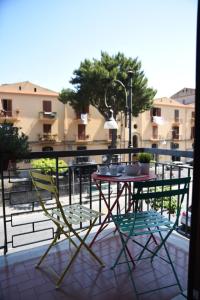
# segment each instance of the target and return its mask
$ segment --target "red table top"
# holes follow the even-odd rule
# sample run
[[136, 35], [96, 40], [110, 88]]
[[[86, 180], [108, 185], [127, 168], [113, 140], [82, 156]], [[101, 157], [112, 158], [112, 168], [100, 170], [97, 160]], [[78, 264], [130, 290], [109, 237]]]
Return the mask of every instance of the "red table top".
[[156, 178], [156, 175], [154, 174], [145, 175], [133, 176], [128, 176], [123, 174], [120, 176], [113, 176], [101, 175], [96, 172], [95, 171], [92, 175], [92, 179], [95, 180], [97, 180], [109, 182], [127, 182], [142, 181], [146, 181], [151, 180]]

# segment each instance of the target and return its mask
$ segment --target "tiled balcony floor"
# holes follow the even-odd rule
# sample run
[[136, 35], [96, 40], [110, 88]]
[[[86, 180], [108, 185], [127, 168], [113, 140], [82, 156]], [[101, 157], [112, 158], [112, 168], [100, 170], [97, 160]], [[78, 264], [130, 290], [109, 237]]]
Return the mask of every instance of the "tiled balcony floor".
[[[34, 266], [38, 260], [38, 258], [44, 251], [44, 246], [40, 248], [34, 248], [19, 253], [15, 253], [0, 257], [1, 266], [0, 269], [0, 280], [1, 286], [0, 299], [11, 300], [27, 300], [37, 299], [60, 300], [64, 299], [69, 300], [88, 300], [92, 299], [97, 300], [103, 300], [136, 299], [133, 291], [133, 287], [129, 277], [127, 266], [123, 264], [117, 266], [114, 271], [110, 269], [119, 251], [120, 241], [118, 237], [112, 235], [95, 243], [93, 247], [98, 255], [102, 258], [106, 265], [106, 268], [101, 268], [91, 256], [83, 248], [66, 277], [58, 290], [55, 289], [55, 276], [50, 266], [57, 272], [60, 272], [67, 263], [67, 252], [62, 247], [58, 246], [58, 251], [52, 251], [38, 270]], [[156, 257], [152, 265], [149, 259], [144, 260], [137, 264], [133, 272], [138, 290], [143, 291], [165, 285], [175, 281], [168, 264]], [[169, 249], [179, 276], [184, 291], [187, 286], [187, 277], [188, 251], [180, 248], [176, 242], [176, 246], [169, 244]], [[142, 295], [138, 299], [144, 300], [171, 299], [180, 292], [177, 286]], [[139, 248], [133, 243], [131, 246], [135, 254]]]

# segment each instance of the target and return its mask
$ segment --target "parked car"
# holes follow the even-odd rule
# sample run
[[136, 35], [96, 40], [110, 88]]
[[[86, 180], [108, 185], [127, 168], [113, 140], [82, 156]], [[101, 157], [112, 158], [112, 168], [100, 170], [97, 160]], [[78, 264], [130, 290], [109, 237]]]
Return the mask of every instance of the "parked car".
[[193, 160], [189, 160], [191, 161], [186, 161], [186, 164], [190, 166], [193, 166]]
[[166, 165], [166, 170], [178, 170], [183, 168], [181, 167], [185, 164], [181, 161], [172, 161], [172, 162]]
[[188, 209], [188, 214], [188, 216], [186, 211], [184, 211], [182, 212], [180, 221], [181, 223], [182, 228], [183, 230], [190, 229], [191, 225], [191, 215], [192, 207], [191, 205]]

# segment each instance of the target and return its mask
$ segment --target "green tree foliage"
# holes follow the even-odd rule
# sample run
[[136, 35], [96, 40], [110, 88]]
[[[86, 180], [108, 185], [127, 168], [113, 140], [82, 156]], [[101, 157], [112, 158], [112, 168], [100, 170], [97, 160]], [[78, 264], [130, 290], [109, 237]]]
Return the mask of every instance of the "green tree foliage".
[[[157, 91], [148, 87], [148, 81], [142, 69], [141, 71], [141, 62], [137, 59], [127, 58], [121, 53], [111, 56], [107, 52], [102, 52], [100, 60], [95, 59], [91, 60], [85, 59], [80, 65], [80, 67], [73, 72], [73, 76], [70, 82], [74, 87], [74, 90], [70, 89], [63, 89], [59, 96], [59, 100], [64, 103], [69, 103], [76, 111], [80, 113], [85, 111], [86, 107], [90, 104], [97, 108], [100, 113], [105, 117], [107, 113], [107, 110], [104, 99], [105, 91], [109, 84], [115, 80], [120, 80], [125, 85], [126, 89], [128, 85], [128, 79], [127, 70], [133, 70], [133, 103], [132, 112], [133, 116], [137, 116], [139, 113], [149, 109], [152, 105], [152, 101]], [[108, 104], [112, 106], [115, 116], [120, 112], [125, 110], [125, 95], [123, 87], [116, 83], [109, 87], [107, 96], [108, 100]], [[114, 97], [116, 103], [113, 103], [112, 97]]]
[[13, 126], [13, 124], [4, 122], [3, 124], [0, 124], [0, 156], [4, 158], [5, 159], [11, 159], [18, 158], [21, 156], [26, 155], [29, 151], [28, 136], [27, 136], [22, 132], [20, 132], [20, 128]]

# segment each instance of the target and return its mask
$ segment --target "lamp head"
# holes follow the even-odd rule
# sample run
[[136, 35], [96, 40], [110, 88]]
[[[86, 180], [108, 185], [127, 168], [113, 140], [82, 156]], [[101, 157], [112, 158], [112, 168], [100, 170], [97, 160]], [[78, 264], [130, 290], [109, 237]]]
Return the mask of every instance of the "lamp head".
[[104, 129], [118, 129], [118, 125], [116, 121], [113, 116], [113, 110], [111, 109], [109, 109], [109, 116], [108, 120], [104, 123]]

